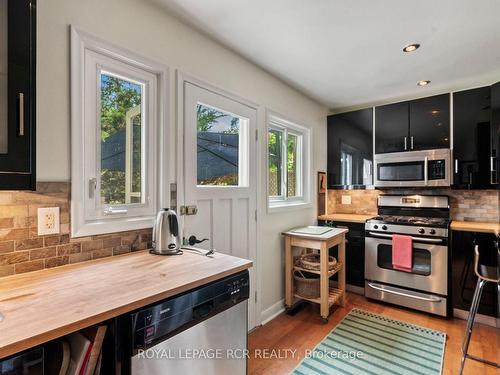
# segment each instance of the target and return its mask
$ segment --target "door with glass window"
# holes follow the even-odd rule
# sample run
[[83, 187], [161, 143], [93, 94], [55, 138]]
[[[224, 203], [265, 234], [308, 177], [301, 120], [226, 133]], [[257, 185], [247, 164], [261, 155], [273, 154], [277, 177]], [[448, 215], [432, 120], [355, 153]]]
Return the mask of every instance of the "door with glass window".
[[[251, 297], [255, 293], [256, 241], [256, 109], [248, 106], [228, 97], [190, 83], [184, 82], [184, 206], [196, 206], [197, 210], [196, 214], [183, 216], [183, 234], [186, 239], [192, 236], [204, 241], [194, 245], [206, 249], [214, 249], [218, 252], [252, 260], [254, 265], [250, 272]], [[255, 298], [249, 299], [249, 330], [255, 326]]]

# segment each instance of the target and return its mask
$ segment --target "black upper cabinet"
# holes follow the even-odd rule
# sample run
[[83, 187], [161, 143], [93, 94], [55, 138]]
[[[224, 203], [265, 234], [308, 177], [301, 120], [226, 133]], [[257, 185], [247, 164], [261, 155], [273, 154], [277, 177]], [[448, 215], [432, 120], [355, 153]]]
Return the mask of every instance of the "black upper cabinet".
[[497, 189], [500, 188], [500, 81], [491, 87], [491, 105], [492, 111], [491, 134], [490, 166], [490, 184]]
[[453, 168], [454, 175], [453, 184], [454, 188], [463, 188], [474, 189], [498, 187], [498, 146], [500, 111], [500, 84], [453, 93], [454, 130], [453, 147], [453, 155], [454, 159]]
[[360, 110], [328, 116], [328, 167], [327, 165], [328, 174], [327, 179], [329, 188], [354, 187], [362, 188], [373, 184], [373, 108]]
[[0, 0], [0, 72], [0, 189], [22, 189], [35, 190], [35, 99], [36, 17], [35, 0]]
[[435, 96], [409, 101], [376, 107], [375, 112], [375, 153], [381, 153], [398, 152], [448, 148], [450, 147], [450, 125], [449, 116], [450, 118], [449, 94], [444, 94]]
[[489, 136], [491, 125], [491, 87], [483, 87], [475, 89], [453, 93], [454, 113], [454, 129], [453, 152], [454, 161], [453, 165], [454, 173], [454, 181], [453, 185], [458, 188], [480, 188], [489, 186], [489, 166], [488, 159], [490, 138]]
[[384, 153], [405, 151], [405, 145], [407, 145], [409, 133], [409, 109], [408, 102], [401, 102], [403, 103], [398, 103], [381, 106], [375, 108], [375, 153]]
[[408, 150], [425, 150], [446, 148], [450, 148], [450, 98], [449, 94], [444, 94], [410, 101], [409, 104], [409, 120], [410, 130], [408, 144]]

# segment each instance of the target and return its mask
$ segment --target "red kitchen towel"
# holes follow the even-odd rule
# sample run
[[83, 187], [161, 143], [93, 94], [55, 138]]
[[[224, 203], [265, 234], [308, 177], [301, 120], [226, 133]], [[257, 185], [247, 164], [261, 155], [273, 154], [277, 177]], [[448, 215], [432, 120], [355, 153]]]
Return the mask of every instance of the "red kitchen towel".
[[394, 269], [406, 272], [412, 272], [412, 240], [411, 236], [399, 235], [394, 234], [392, 238], [392, 264]]

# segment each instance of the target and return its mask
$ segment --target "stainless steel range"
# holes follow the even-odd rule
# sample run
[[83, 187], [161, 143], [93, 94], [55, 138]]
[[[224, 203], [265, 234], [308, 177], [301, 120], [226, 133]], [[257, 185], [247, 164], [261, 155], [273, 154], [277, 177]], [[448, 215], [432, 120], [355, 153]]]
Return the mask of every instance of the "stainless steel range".
[[[406, 195], [380, 195], [378, 202], [378, 216], [367, 221], [365, 228], [365, 296], [371, 298], [443, 316], [449, 313], [448, 284], [449, 251], [448, 247], [449, 217], [449, 201], [447, 196]], [[393, 234], [407, 235], [412, 237], [412, 269], [408, 272], [397, 270], [392, 266], [392, 240]]]

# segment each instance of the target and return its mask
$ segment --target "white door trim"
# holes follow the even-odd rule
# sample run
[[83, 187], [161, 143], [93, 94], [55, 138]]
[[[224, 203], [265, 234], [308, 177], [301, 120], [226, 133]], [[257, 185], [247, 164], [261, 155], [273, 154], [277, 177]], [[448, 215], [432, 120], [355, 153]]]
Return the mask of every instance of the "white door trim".
[[[261, 216], [262, 186], [262, 165], [260, 157], [262, 151], [261, 146], [261, 140], [266, 139], [265, 135], [262, 131], [263, 127], [261, 121], [263, 115], [263, 111], [261, 106], [254, 102], [213, 85], [176, 69], [176, 99], [177, 97], [176, 110], [176, 174], [175, 178], [177, 182], [177, 206], [183, 205], [185, 201], [184, 170], [184, 102], [184, 89], [185, 83], [189, 83], [250, 107], [256, 111], [256, 128], [259, 134], [256, 144], [256, 153], [257, 157], [256, 170], [257, 179], [256, 194], [256, 208], [257, 212], [256, 235], [255, 241], [256, 245], [254, 264], [253, 264], [255, 279], [255, 289], [257, 297], [255, 304], [255, 311], [251, 313], [256, 326], [261, 325], [261, 306], [262, 296], [261, 279], [259, 276], [259, 263], [261, 256], [259, 249], [261, 249], [261, 230], [259, 224]], [[181, 224], [183, 224], [183, 217], [179, 215]], [[256, 298], [256, 296], [250, 296], [250, 298]]]

